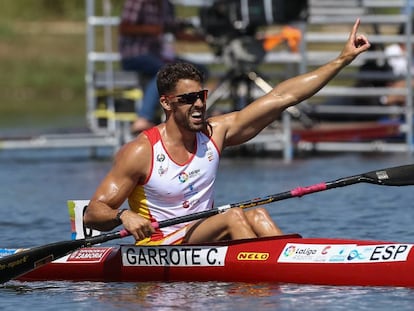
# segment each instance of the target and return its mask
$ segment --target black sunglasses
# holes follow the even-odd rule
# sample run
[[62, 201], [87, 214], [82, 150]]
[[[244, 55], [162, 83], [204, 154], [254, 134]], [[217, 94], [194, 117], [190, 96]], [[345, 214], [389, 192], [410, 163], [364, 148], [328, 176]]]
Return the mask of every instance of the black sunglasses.
[[182, 104], [186, 104], [190, 105], [194, 104], [199, 98], [203, 103], [205, 102], [207, 98], [208, 90], [205, 89], [198, 92], [194, 92], [176, 95], [168, 95], [166, 96], [171, 98], [175, 97], [178, 98], [178, 102]]

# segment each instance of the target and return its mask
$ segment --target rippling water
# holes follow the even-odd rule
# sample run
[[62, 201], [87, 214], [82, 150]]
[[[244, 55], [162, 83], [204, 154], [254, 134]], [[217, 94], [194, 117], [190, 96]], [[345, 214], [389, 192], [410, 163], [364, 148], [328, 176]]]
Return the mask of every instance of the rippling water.
[[[0, 287], [1, 310], [18, 310], [26, 308], [49, 310], [141, 310], [302, 310], [306, 309], [319, 310], [391, 310], [411, 310], [414, 303], [414, 293], [412, 289], [388, 288], [310, 286], [286, 284], [254, 284], [213, 282], [195, 283], [98, 283], [44, 282], [24, 283], [12, 281]], [[67, 199], [88, 199], [110, 166], [110, 160], [92, 160], [79, 151], [39, 151], [29, 154], [24, 151], [0, 152], [0, 206], [2, 214], [0, 221], [1, 230], [0, 247], [26, 247], [70, 239], [70, 227], [66, 204]], [[365, 184], [357, 184], [274, 203], [267, 206], [272, 216], [286, 233], [298, 232], [305, 237], [335, 237], [413, 242], [414, 200], [413, 187], [394, 187]], [[412, 163], [413, 159], [405, 154], [367, 155], [347, 154], [295, 160], [289, 164], [275, 158], [223, 159], [217, 181], [216, 202], [219, 206], [286, 191], [299, 186], [306, 186], [383, 168]]]

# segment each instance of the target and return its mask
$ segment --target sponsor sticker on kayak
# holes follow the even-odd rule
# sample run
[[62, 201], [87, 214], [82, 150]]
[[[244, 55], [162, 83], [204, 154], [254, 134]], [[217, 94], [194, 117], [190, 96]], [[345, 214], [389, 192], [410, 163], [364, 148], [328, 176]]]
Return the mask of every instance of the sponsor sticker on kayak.
[[169, 246], [161, 246], [151, 247], [147, 246], [143, 247], [137, 246], [121, 246], [122, 262], [123, 266], [224, 266], [228, 246], [218, 247]]
[[385, 244], [367, 245], [345, 244], [310, 244], [288, 243], [283, 250], [278, 259], [277, 262], [295, 263], [374, 263], [381, 262], [406, 261], [413, 244]]
[[91, 248], [82, 248], [70, 254], [67, 259], [68, 262], [99, 262], [103, 260], [107, 254], [111, 252], [112, 250], [111, 248], [105, 247], [95, 247]]
[[82, 248], [71, 253], [63, 257], [57, 259], [52, 262], [59, 263], [68, 263], [66, 262], [75, 263], [96, 263], [103, 262], [107, 256], [112, 252], [113, 248], [111, 247], [91, 247], [87, 248]]
[[242, 261], [267, 261], [270, 256], [271, 255], [267, 252], [239, 252], [237, 256], [237, 260]]

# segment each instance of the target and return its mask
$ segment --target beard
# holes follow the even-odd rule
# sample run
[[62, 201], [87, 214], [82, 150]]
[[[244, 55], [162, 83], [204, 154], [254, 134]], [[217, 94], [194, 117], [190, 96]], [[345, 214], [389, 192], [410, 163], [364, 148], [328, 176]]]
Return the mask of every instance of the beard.
[[[189, 109], [185, 114], [178, 111], [174, 111], [176, 112], [174, 114], [176, 123], [181, 127], [193, 132], [203, 131], [206, 127], [207, 122], [205, 118], [205, 111], [202, 111], [194, 109]], [[200, 113], [202, 117], [198, 118], [194, 118], [192, 113], [196, 112], [196, 111]]]

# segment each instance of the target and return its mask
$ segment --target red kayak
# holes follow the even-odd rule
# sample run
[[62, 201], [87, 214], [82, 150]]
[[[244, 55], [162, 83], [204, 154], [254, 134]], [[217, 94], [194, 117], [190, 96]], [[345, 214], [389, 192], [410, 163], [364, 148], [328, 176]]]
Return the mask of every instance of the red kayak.
[[162, 246], [146, 246], [124, 245], [109, 247], [89, 247], [83, 248], [21, 276], [19, 280], [28, 281], [64, 280], [69, 281], [128, 282], [165, 281], [201, 281], [260, 282], [332, 285], [375, 286], [399, 286], [410, 287], [414, 286], [414, 257], [413, 244], [343, 239], [311, 238], [303, 238], [298, 234], [283, 236], [194, 245]]

